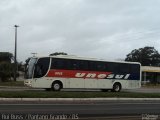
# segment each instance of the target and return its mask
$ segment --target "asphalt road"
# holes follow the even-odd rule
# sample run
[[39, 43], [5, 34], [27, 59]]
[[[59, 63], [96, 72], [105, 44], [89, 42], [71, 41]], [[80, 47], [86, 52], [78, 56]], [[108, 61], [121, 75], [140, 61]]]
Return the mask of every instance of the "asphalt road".
[[99, 120], [115, 119], [131, 120], [129, 119], [135, 120], [139, 119], [152, 117], [156, 118], [156, 120], [160, 119], [160, 101], [156, 102], [150, 101], [143, 101], [139, 102], [137, 101], [131, 102], [127, 101], [113, 102], [107, 102], [103, 101], [105, 102], [100, 102], [80, 103], [49, 103], [45, 103], [31, 104], [32, 103], [24, 104], [5, 104], [1, 103], [0, 106], [0, 119], [7, 119], [7, 117], [11, 119], [12, 118], [23, 120], [23, 119], [30, 120], [34, 119], [37, 120], [44, 118], [46, 120], [52, 119], [50, 120], [52, 120], [56, 118], [60, 120], [60, 119], [64, 119], [64, 118], [68, 120], [73, 119], [84, 119], [91, 120], [89, 119], [96, 120], [94, 119]]

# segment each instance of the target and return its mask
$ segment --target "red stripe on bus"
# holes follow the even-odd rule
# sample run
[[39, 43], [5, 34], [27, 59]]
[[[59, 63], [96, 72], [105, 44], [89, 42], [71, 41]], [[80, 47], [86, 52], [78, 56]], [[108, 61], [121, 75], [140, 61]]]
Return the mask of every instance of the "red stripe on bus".
[[112, 73], [113, 72], [104, 72], [90, 71], [86, 71], [72, 70], [60, 70], [52, 69], [48, 72], [47, 77], [54, 77], [69, 78], [85, 78], [83, 79], [88, 78], [103, 79], [107, 77], [108, 75]]

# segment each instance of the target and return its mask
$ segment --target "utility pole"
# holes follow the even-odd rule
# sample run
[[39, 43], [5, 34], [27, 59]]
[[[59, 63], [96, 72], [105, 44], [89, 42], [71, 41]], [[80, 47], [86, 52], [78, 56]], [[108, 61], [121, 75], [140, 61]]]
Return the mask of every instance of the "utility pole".
[[14, 25], [15, 29], [15, 52], [14, 56], [15, 54], [14, 61], [14, 81], [16, 81], [17, 75], [16, 77], [17, 71], [17, 27], [20, 27], [18, 25]]

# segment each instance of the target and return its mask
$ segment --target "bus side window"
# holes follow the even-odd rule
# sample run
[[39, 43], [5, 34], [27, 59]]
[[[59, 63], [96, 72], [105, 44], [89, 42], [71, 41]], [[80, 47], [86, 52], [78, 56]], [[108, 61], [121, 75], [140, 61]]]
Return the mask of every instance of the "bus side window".
[[117, 63], [110, 62], [106, 62], [106, 66], [105, 64], [106, 68], [106, 71], [109, 72], [118, 73], [119, 71], [119, 64]]
[[131, 73], [140, 73], [140, 65], [136, 64], [138, 65], [131, 65], [131, 70], [130, 68]]
[[88, 70], [88, 61], [84, 60], [80, 60], [78, 61], [79, 63], [79, 70], [85, 70], [83, 71]]
[[97, 70], [96, 67], [96, 63], [93, 61], [89, 61], [88, 64], [88, 69], [91, 71], [96, 71]]
[[39, 78], [44, 76], [47, 72], [49, 68], [49, 64], [50, 58], [41, 58], [37, 61], [37, 65], [36, 63], [34, 73], [34, 78]]
[[136, 79], [140, 79], [140, 65], [136, 64], [132, 64], [131, 67], [130, 72], [131, 70], [132, 78], [138, 80]]
[[104, 62], [96, 62], [96, 65], [97, 71], [105, 71], [106, 70], [106, 66]]
[[65, 63], [64, 65], [64, 60], [62, 59], [52, 59], [51, 68], [52, 69], [64, 69]]
[[120, 63], [119, 66], [119, 72], [122, 73], [130, 73], [130, 64], [122, 63]]
[[77, 60], [71, 60], [71, 69], [74, 70], [78, 70], [79, 68], [79, 64]]
[[56, 63], [57, 65], [56, 60], [52, 59], [51, 68], [51, 69], [55, 69], [56, 67]]

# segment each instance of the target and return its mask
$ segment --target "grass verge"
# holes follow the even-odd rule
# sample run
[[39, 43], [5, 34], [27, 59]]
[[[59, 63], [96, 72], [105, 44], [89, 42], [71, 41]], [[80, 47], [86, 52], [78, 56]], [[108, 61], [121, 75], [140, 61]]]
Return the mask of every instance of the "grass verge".
[[0, 91], [0, 97], [9, 98], [103, 98], [114, 97], [133, 98], [160, 98], [160, 94], [158, 93], [137, 93], [121, 92], [117, 93], [111, 92], [62, 92], [64, 91], [59, 92], [55, 92], [41, 91], [13, 91], [15, 92], [11, 91]]
[[24, 85], [24, 81], [15, 81], [17, 82], [13, 81], [9, 81], [11, 82], [0, 82], [0, 86], [18, 86], [23, 87]]

